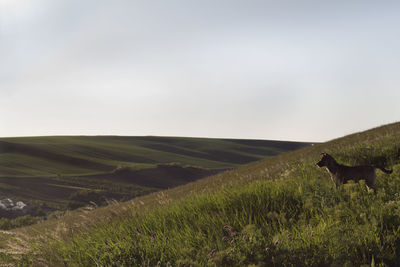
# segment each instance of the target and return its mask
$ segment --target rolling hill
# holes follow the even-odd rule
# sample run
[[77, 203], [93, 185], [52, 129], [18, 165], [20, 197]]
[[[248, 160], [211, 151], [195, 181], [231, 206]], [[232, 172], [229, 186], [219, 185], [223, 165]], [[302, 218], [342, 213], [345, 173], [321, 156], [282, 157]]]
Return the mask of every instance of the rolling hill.
[[[72, 212], [63, 217], [1, 234], [3, 251], [0, 255], [4, 262], [25, 265], [78, 266], [141, 266], [145, 265], [172, 266], [341, 266], [394, 266], [400, 261], [400, 143], [400, 123], [395, 123], [279, 155], [171, 189], [139, 197], [130, 201], [82, 212]], [[375, 192], [368, 190], [363, 182], [346, 184], [335, 189], [325, 170], [318, 168], [315, 164], [320, 158], [320, 152], [329, 152], [342, 164], [366, 164], [375, 162], [394, 169], [390, 176], [379, 172]], [[12, 240], [7, 246], [6, 240]]]
[[0, 138], [0, 198], [9, 198], [23, 201], [32, 205], [45, 205], [52, 209], [64, 209], [79, 197], [79, 192], [92, 191], [97, 194], [98, 198], [107, 199], [125, 200], [162, 189], [180, 185], [229, 169], [254, 161], [277, 155], [284, 152], [310, 145], [310, 143], [256, 140], [165, 137], [148, 136], [144, 137], [112, 136], [50, 136], [41, 137]]

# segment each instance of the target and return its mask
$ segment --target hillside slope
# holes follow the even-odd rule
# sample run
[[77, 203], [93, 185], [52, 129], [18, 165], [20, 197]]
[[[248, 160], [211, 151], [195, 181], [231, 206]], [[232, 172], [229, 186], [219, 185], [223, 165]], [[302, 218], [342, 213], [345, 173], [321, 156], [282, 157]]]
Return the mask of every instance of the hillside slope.
[[[246, 266], [301, 265], [308, 266], [381, 264], [392, 266], [400, 260], [400, 172], [400, 122], [280, 155], [172, 189], [141, 197], [131, 201], [93, 210], [85, 214], [75, 213], [10, 233], [21, 239], [20, 248], [29, 248], [34, 243], [38, 253], [45, 263], [53, 266], [124, 265], [128, 266], [141, 265]], [[362, 164], [378, 162], [387, 167], [393, 167], [394, 171], [390, 176], [379, 172], [375, 193], [367, 189], [364, 183], [356, 184], [350, 183], [336, 189], [332, 184], [327, 173], [315, 165], [322, 152], [329, 152], [342, 164]], [[24, 257], [16, 259], [27, 264], [38, 263], [31, 250], [25, 250]], [[11, 263], [16, 257], [6, 253], [2, 257]], [[44, 230], [55, 229], [49, 233]]]

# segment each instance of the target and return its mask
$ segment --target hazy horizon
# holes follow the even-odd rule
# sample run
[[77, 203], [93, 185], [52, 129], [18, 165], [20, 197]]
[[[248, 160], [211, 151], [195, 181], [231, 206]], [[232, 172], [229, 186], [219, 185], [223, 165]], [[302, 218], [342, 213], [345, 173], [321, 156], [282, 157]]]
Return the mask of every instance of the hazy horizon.
[[[44, 137], [87, 137], [106, 136], [129, 137], [145, 137], [180, 138], [198, 138], [221, 139], [235, 139], [252, 140], [275, 141], [297, 142], [314, 143], [321, 143], [331, 141], [342, 137], [360, 132], [366, 131], [375, 128], [385, 125], [377, 125], [377, 126], [360, 130], [355, 132], [345, 133], [344, 135], [335, 137], [331, 139], [319, 141], [307, 140], [298, 140], [276, 139], [254, 138], [247, 138], [227, 137], [219, 136], [221, 137], [204, 136], [200, 136], [166, 135], [138, 135], [104, 134], [72, 134], [68, 135], [64, 134], [46, 135], [30, 135], [8, 136], [0, 136], [0, 138], [34, 138], [39, 137], [37, 138]], [[392, 122], [395, 123], [397, 122]], [[390, 124], [392, 123], [387, 123]]]
[[393, 1], [265, 1], [257, 0], [207, 1], [130, 1], [126, 0], [104, 1], [1, 0], [0, 7], [0, 137], [71, 135], [171, 136], [321, 142], [398, 121], [400, 112], [399, 100], [400, 36], [400, 3]]

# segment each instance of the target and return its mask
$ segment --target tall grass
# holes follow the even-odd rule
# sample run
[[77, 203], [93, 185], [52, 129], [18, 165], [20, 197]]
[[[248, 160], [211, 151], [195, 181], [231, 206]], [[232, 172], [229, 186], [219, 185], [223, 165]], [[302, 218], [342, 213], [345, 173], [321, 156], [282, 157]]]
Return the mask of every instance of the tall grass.
[[107, 224], [99, 223], [91, 229], [77, 234], [68, 242], [52, 241], [50, 246], [42, 247], [43, 258], [48, 258], [50, 264], [65, 264], [69, 266], [130, 266], [157, 265], [166, 266], [170, 265], [197, 266], [211, 265], [220, 266], [269, 265], [309, 265], [344, 264], [361, 265], [373, 262], [390, 265], [400, 261], [400, 193], [390, 194], [400, 188], [400, 171], [397, 167], [395, 173], [386, 178], [380, 177], [376, 194], [368, 189], [363, 182], [359, 184], [349, 183], [337, 190], [313, 167], [301, 165], [293, 167], [297, 170], [292, 177], [278, 181], [259, 181], [243, 186], [226, 187], [217, 193], [198, 196], [183, 203], [177, 203], [148, 213], [136, 214], [133, 208], [131, 216], [119, 219]]
[[[147, 209], [142, 208], [143, 204], [136, 200], [121, 213], [116, 208], [113, 220], [100, 221], [61, 238], [50, 235], [35, 244], [36, 250], [24, 257], [21, 262], [26, 265], [39, 264], [35, 259], [40, 258], [49, 266], [252, 266], [360, 266], [364, 265], [395, 266], [400, 260], [400, 176], [398, 141], [400, 134], [400, 124], [390, 127], [396, 131], [388, 132], [386, 127], [360, 135], [355, 135], [262, 162], [253, 164], [234, 172], [208, 180], [204, 180], [171, 192], [179, 192], [180, 198], [170, 199], [167, 192], [158, 198], [159, 206]], [[394, 171], [390, 176], [378, 171], [376, 191], [369, 190], [363, 181], [356, 183], [350, 182], [338, 188], [334, 187], [325, 171], [316, 167], [315, 163], [322, 151], [329, 152], [342, 163], [366, 163], [375, 159], [382, 159], [380, 164], [393, 165]], [[214, 188], [206, 190], [199, 186], [212, 184]], [[197, 190], [198, 194], [189, 194], [189, 190]], [[367, 148], [368, 153], [360, 153]], [[233, 177], [230, 184], [229, 176]]]

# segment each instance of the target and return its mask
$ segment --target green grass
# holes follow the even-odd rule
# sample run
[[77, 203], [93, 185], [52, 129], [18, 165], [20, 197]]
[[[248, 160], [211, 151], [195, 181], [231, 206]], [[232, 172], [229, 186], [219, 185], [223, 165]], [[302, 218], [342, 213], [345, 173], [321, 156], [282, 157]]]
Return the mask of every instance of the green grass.
[[[82, 266], [103, 265], [107, 266], [178, 265], [182, 264], [198, 266], [210, 265], [223, 266], [243, 266], [251, 264], [274, 265], [318, 265], [335, 264], [343, 266], [350, 263], [357, 266], [371, 263], [373, 257], [376, 262], [392, 265], [399, 261], [400, 219], [400, 199], [398, 194], [388, 198], [384, 191], [376, 194], [367, 191], [364, 184], [348, 184], [339, 191], [334, 191], [328, 182], [318, 179], [313, 173], [308, 173], [301, 181], [290, 179], [276, 182], [272, 181], [255, 182], [244, 187], [224, 188], [217, 194], [208, 194], [188, 201], [183, 205], [178, 204], [137, 217], [134, 212], [131, 216], [114, 221], [107, 225], [99, 224], [90, 229], [75, 236], [72, 241], [66, 243], [55, 240], [50, 250], [42, 249], [43, 254], [51, 259], [56, 248], [57, 253], [51, 264], [59, 264], [61, 259], [72, 266]], [[389, 183], [400, 189], [400, 181]], [[398, 168], [395, 175], [399, 175]]]
[[[13, 232], [17, 236], [24, 236], [31, 250], [14, 259], [22, 265], [46, 264], [52, 266], [148, 266], [279, 266], [394, 266], [400, 261], [400, 147], [398, 142], [400, 135], [400, 122], [322, 144], [287, 153], [173, 189], [144, 196], [125, 203], [118, 203], [86, 213], [76, 213]], [[349, 183], [335, 189], [326, 171], [315, 166], [322, 151], [329, 152], [342, 164], [371, 162], [377, 160], [388, 167], [394, 167], [392, 175], [385, 175], [379, 171], [375, 192], [367, 189], [364, 183]]]

